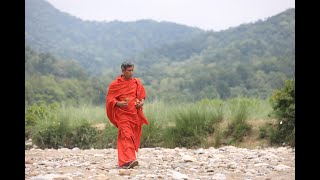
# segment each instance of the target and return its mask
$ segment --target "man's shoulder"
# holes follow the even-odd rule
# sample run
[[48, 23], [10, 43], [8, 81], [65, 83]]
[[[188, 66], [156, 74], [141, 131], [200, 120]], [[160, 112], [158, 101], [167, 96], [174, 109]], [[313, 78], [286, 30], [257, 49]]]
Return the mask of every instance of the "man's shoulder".
[[110, 86], [113, 86], [118, 84], [119, 83], [117, 79], [114, 80], [113, 79], [110, 83]]
[[110, 85], [112, 85], [116, 83], [116, 80], [112, 80], [110, 83]]
[[110, 82], [110, 85], [113, 84], [120, 82], [121, 81], [120, 77], [121, 79], [121, 76], [119, 76], [117, 77]]
[[139, 78], [134, 78], [138, 83], [142, 84], [141, 79]]

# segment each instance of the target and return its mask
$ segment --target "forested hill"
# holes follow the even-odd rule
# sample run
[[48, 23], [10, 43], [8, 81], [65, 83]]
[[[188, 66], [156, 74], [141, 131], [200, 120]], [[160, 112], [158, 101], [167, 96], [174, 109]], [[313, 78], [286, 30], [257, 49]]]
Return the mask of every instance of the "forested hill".
[[218, 32], [207, 31], [199, 35], [181, 42], [176, 42], [170, 45], [163, 46], [144, 52], [137, 57], [138, 60], [144, 59], [144, 62], [151, 64], [150, 59], [158, 59], [153, 57], [161, 56], [174, 61], [182, 61], [191, 56], [192, 55], [200, 55], [204, 56], [206, 62], [220, 62], [220, 64], [233, 64], [238, 60], [242, 63], [252, 61], [258, 57], [269, 57], [274, 56], [278, 57], [283, 56], [292, 56], [295, 52], [295, 9], [289, 9], [281, 13], [269, 18], [264, 21], [260, 20], [256, 22], [247, 24], [243, 24], [237, 27]]
[[127, 22], [113, 21], [109, 22], [85, 21], [60, 11], [44, 0], [26, 0], [25, 3], [25, 41], [34, 49], [40, 52], [49, 52], [64, 59], [74, 59], [79, 62], [91, 72], [101, 71], [100, 67], [106, 67], [119, 64], [124, 59], [150, 48], [158, 47], [165, 44], [169, 44], [176, 41], [187, 39], [195, 34], [204, 32], [203, 30], [174, 23], [168, 22], [158, 22], [151, 20], [141, 20], [133, 22]]
[[[66, 90], [58, 81], [62, 78], [68, 82], [68, 86], [74, 86], [81, 89], [79, 83], [83, 85], [82, 89], [89, 86], [91, 81], [102, 82], [98, 89], [99, 93], [90, 90], [91, 98], [98, 102], [103, 102], [106, 88], [111, 79], [118, 75], [120, 62], [126, 59], [132, 59], [136, 65], [135, 77], [141, 77], [146, 87], [149, 99], [162, 98], [169, 100], [199, 100], [205, 98], [227, 98], [241, 95], [265, 98], [270, 96], [273, 90], [282, 86], [285, 80], [294, 78], [295, 70], [295, 9], [290, 9], [267, 19], [242, 25], [222, 31], [205, 31], [195, 28], [168, 22], [158, 22], [150, 20], [144, 20], [133, 22], [106, 22], [84, 21], [56, 9], [44, 0], [26, 0], [26, 50], [29, 54], [26, 70], [30, 74], [26, 78], [26, 91], [30, 92], [30, 103], [36, 97], [43, 100], [49, 90], [41, 90], [37, 85], [39, 75], [48, 82], [43, 88], [50, 88], [50, 80], [54, 85], [51, 101], [58, 99], [67, 99]], [[59, 59], [51, 68], [50, 72], [40, 68], [49, 66], [53, 59]], [[74, 97], [82, 97], [85, 93], [78, 90], [79, 94]], [[80, 78], [76, 78], [76, 69], [80, 71]], [[72, 76], [61, 76], [67, 72]], [[82, 78], [84, 73], [89, 79]], [[35, 88], [40, 94], [34, 93]], [[74, 63], [75, 69], [70, 65]], [[52, 55], [44, 53], [40, 52], [48, 52]], [[64, 61], [71, 61], [65, 64]]]
[[281, 87], [286, 79], [290, 79], [294, 78], [295, 70], [295, 9], [289, 9], [284, 12], [262, 21], [246, 24], [220, 32], [206, 32], [192, 39], [165, 46], [141, 53], [134, 58], [138, 60], [142, 66], [144, 74], [144, 80], [150, 84], [154, 88], [158, 89], [157, 93], [165, 95], [174, 91], [177, 92], [172, 98], [180, 97], [215, 98], [215, 97], [226, 98], [241, 95], [264, 97], [268, 97], [274, 89]]

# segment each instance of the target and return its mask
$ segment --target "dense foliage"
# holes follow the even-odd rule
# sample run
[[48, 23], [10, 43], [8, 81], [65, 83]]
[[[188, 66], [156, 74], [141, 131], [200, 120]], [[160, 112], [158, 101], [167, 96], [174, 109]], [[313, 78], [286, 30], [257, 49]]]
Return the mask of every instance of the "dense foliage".
[[53, 102], [68, 101], [75, 104], [84, 103], [103, 104], [108, 85], [120, 72], [120, 62], [126, 59], [132, 59], [136, 65], [135, 76], [141, 78], [147, 90], [148, 100], [162, 99], [166, 101], [196, 101], [205, 98], [232, 98], [240, 95], [261, 98], [267, 98], [271, 95], [273, 90], [282, 87], [285, 80], [294, 77], [295, 69], [295, 10], [291, 9], [262, 21], [246, 24], [219, 32], [207, 31], [167, 22], [158, 22], [146, 20], [134, 22], [106, 22], [84, 21], [56, 9], [45, 1], [41, 0], [26, 0], [26, 104], [31, 104], [38, 101]]
[[[248, 122], [250, 111], [255, 111], [258, 104], [249, 104], [255, 101], [242, 99], [240, 104], [236, 97], [249, 97], [261, 100], [270, 98], [277, 123], [260, 129], [261, 137], [269, 136], [272, 142], [280, 143], [284, 142], [294, 145], [295, 126], [294, 81], [286, 81], [295, 77], [295, 9], [289, 9], [268, 19], [242, 25], [219, 32], [209, 31], [168, 22], [158, 22], [150, 20], [142, 20], [134, 22], [106, 22], [84, 21], [56, 9], [44, 0], [26, 0], [25, 49], [25, 72], [26, 138], [33, 138], [34, 143], [41, 147], [79, 147], [86, 148], [95, 147], [100, 148], [115, 147], [116, 129], [107, 123], [103, 131], [93, 128], [91, 120], [95, 119], [106, 124], [105, 105], [105, 96], [110, 82], [121, 73], [119, 63], [130, 58], [135, 64], [135, 77], [139, 77], [145, 86], [147, 94], [147, 103], [158, 103], [153, 109], [146, 112], [147, 117], [156, 121], [151, 121], [149, 126], [145, 126], [141, 146], [146, 147], [163, 145], [168, 147], [183, 146], [192, 147], [210, 145], [233, 144], [241, 141], [254, 130]], [[171, 117], [166, 117], [170, 102], [181, 106], [170, 106], [170, 111], [176, 110]], [[231, 100], [226, 107], [237, 107], [229, 109], [220, 105]], [[80, 109], [84, 105], [88, 105], [93, 109]], [[189, 109], [184, 105], [195, 103]], [[103, 107], [98, 113], [94, 107]], [[89, 110], [89, 115], [80, 114]], [[159, 122], [168, 125], [164, 128]], [[204, 137], [213, 136], [209, 140]], [[183, 108], [178, 110], [174, 107]], [[96, 113], [99, 117], [95, 118]]]
[[25, 49], [25, 105], [27, 106], [39, 102], [49, 103], [61, 102], [74, 105], [83, 103], [86, 104], [102, 104], [105, 100], [105, 94], [108, 82], [111, 82], [110, 77], [105, 77], [103, 76], [99, 78], [92, 77], [88, 77], [88, 75], [84, 68], [74, 61], [66, 61], [60, 60], [53, 56], [47, 53], [37, 53], [26, 46]]
[[64, 59], [76, 59], [82, 66], [87, 68], [90, 73], [95, 74], [102, 71], [107, 68], [117, 66], [124, 59], [134, 55], [146, 49], [151, 48], [181, 40], [186, 39], [193, 35], [203, 31], [199, 29], [173, 23], [165, 22], [158, 22], [151, 20], [142, 20], [134, 22], [123, 22], [117, 21], [107, 22], [85, 21], [60, 11], [44, 0], [25, 0], [25, 7], [26, 11], [25, 16], [25, 28], [26, 30], [25, 39], [28, 44], [31, 44], [34, 49], [41, 52], [48, 52]]
[[276, 90], [273, 94], [271, 98], [271, 103], [274, 110], [274, 114], [277, 119], [278, 119], [278, 124], [277, 122], [276, 127], [270, 136], [271, 140], [271, 142], [280, 143], [287, 143], [290, 145], [294, 146], [295, 144], [295, 81], [293, 80], [287, 80], [284, 86], [280, 89]]
[[[219, 146], [224, 145], [237, 145], [244, 142], [245, 138], [253, 134], [257, 134], [259, 124], [256, 123], [257, 119], [264, 119], [263, 125], [270, 120], [266, 117], [272, 110], [271, 106], [267, 100], [256, 99], [252, 98], [236, 98], [227, 100], [215, 99], [206, 99], [193, 103], [176, 103], [172, 104], [159, 101], [145, 104], [145, 114], [150, 123], [149, 125], [144, 125], [141, 140], [141, 147], [186, 147], [190, 148]], [[65, 147], [69, 148], [78, 147], [83, 149], [94, 148], [116, 148], [117, 136], [118, 129], [112, 125], [105, 115], [105, 107], [99, 106], [88, 106], [82, 105], [79, 107], [66, 106], [56, 103], [48, 105], [39, 103], [40, 104], [34, 104], [26, 109], [26, 124], [25, 139], [32, 138], [32, 143], [41, 148], [54, 148]]]

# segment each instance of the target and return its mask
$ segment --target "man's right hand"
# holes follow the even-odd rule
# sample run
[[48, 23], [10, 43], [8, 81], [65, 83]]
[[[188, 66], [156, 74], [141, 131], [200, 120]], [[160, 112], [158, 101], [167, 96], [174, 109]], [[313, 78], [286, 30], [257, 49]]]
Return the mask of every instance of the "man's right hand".
[[126, 101], [120, 101], [116, 103], [116, 106], [121, 107], [123, 107], [128, 106], [128, 102]]

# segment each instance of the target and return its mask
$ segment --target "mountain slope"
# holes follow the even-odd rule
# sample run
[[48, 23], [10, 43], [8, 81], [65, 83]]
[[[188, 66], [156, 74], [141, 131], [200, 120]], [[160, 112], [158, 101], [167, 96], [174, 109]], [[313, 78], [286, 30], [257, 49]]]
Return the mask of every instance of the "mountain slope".
[[149, 60], [158, 59], [153, 57], [164, 57], [173, 61], [183, 61], [189, 58], [193, 55], [199, 55], [203, 57], [202, 59], [203, 63], [216, 62], [221, 65], [226, 64], [230, 65], [236, 62], [246, 63], [251, 62], [258, 58], [288, 56], [286, 55], [293, 56], [295, 52], [295, 9], [289, 9], [281, 13], [269, 18], [264, 21], [259, 21], [254, 23], [244, 24], [224, 31], [216, 32], [212, 32], [210, 31], [202, 33], [192, 38], [170, 44], [149, 50], [137, 55], [135, 59], [139, 59], [145, 63], [153, 63]]
[[102, 66], [110, 66], [117, 65], [125, 59], [133, 55], [146, 49], [152, 48], [184, 39], [204, 31], [199, 29], [168, 22], [158, 22], [150, 20], [142, 20], [134, 22], [121, 22], [117, 21], [109, 22], [83, 21], [81, 19], [71, 16], [56, 9], [46, 1], [42, 0], [26, 0], [26, 18], [25, 25], [26, 33], [25, 40], [32, 48], [41, 52], [49, 52], [65, 59], [75, 59], [92, 72], [96, 72]]
[[[207, 32], [192, 39], [148, 51], [138, 55], [134, 58], [141, 60], [140, 64], [146, 65], [142, 67], [141, 71], [145, 81], [153, 89], [158, 89], [156, 96], [163, 96], [169, 99], [182, 98], [199, 99], [208, 97], [213, 98], [219, 97], [222, 98], [234, 97], [239, 95], [252, 96], [256, 96], [264, 98], [270, 96], [273, 90], [282, 86], [285, 80], [294, 78], [295, 74], [295, 9], [289, 9], [281, 13], [269, 18], [264, 21], [259, 21], [254, 23], [246, 24], [220, 32]], [[175, 95], [167, 96], [173, 92], [175, 92]]]
[[294, 78], [295, 70], [295, 9], [289, 9], [268, 19], [242, 25], [219, 32], [205, 31], [173, 23], [165, 22], [160, 23], [150, 20], [144, 20], [133, 22], [106, 22], [84, 21], [57, 10], [43, 0], [26, 0], [26, 43], [37, 52], [49, 52], [54, 56], [64, 60], [72, 59], [82, 65], [87, 74], [103, 76], [108, 79], [113, 79], [119, 72], [119, 65], [122, 60], [132, 59], [136, 63], [135, 76], [141, 77], [148, 91], [149, 98], [163, 98], [167, 100], [197, 100], [205, 98], [227, 98], [241, 95], [248, 96], [255, 96], [263, 98], [270, 96], [273, 90], [282, 86], [285, 80]]

